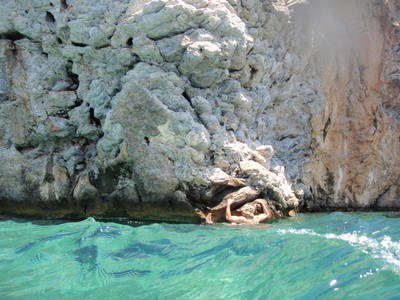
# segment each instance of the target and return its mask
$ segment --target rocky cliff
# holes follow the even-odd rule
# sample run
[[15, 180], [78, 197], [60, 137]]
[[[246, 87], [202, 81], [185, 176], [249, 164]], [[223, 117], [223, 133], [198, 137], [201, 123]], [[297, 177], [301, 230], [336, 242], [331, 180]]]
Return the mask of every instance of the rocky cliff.
[[391, 209], [400, 207], [400, 96], [400, 5], [394, 0], [317, 0], [313, 1], [279, 0], [100, 0], [95, 3], [85, 0], [3, 0], [0, 12], [0, 214], [34, 216], [75, 216], [94, 215], [165, 219], [193, 218], [195, 209], [205, 210], [219, 203], [225, 195], [247, 184], [264, 198], [272, 199], [285, 211], [303, 205], [309, 209], [364, 208]]

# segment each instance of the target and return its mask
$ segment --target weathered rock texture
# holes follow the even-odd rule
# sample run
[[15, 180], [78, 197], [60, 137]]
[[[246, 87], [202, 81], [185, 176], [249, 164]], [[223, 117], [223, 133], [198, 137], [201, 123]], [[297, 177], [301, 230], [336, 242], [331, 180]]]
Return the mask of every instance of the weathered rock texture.
[[310, 180], [311, 192], [314, 198], [308, 205], [313, 208], [360, 208], [391, 209], [400, 207], [400, 192], [399, 188], [400, 170], [400, 82], [398, 77], [400, 69], [400, 3], [396, 1], [363, 1], [313, 1], [310, 5], [297, 8], [293, 14], [293, 23], [297, 25], [297, 34], [306, 39], [301, 50], [310, 49], [315, 50], [308, 58], [320, 83], [319, 93], [323, 96], [324, 106], [322, 113], [313, 115], [310, 121], [312, 130], [312, 156], [306, 171]]
[[96, 2], [85, 0], [3, 0], [0, 14], [0, 213], [20, 215], [82, 216], [87, 214], [173, 219], [192, 218], [195, 209], [205, 210], [216, 205], [227, 195], [247, 185], [257, 191], [257, 196], [275, 201], [286, 211], [298, 207], [304, 189], [306, 206], [311, 209], [344, 208], [400, 208], [400, 127], [400, 7], [395, 0], [302, 1], [220, 0], [101, 0]]

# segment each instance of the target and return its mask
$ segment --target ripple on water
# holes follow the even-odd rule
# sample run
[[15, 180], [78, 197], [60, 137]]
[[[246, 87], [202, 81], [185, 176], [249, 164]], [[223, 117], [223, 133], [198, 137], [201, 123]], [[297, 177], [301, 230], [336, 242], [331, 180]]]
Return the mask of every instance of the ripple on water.
[[135, 227], [113, 223], [102, 223], [90, 218], [81, 222], [59, 224], [3, 221], [0, 227], [0, 299], [17, 298], [29, 299], [48, 298], [77, 299], [119, 299], [123, 298], [148, 299], [374, 299], [393, 299], [400, 294], [400, 218], [388, 218], [381, 214], [357, 214], [334, 213], [326, 214], [300, 215], [294, 218], [279, 220], [270, 227], [238, 226], [209, 226], [177, 224], [152, 224]]
[[327, 234], [321, 234], [309, 229], [280, 229], [276, 232], [283, 235], [289, 234], [300, 235], [304, 235], [324, 238], [327, 239], [334, 239], [346, 242], [366, 254], [371, 254], [374, 258], [384, 260], [387, 264], [383, 265], [400, 275], [400, 243], [394, 241], [388, 236], [384, 236], [378, 240], [370, 237], [358, 234], [357, 232], [340, 234], [335, 234], [331, 233]]

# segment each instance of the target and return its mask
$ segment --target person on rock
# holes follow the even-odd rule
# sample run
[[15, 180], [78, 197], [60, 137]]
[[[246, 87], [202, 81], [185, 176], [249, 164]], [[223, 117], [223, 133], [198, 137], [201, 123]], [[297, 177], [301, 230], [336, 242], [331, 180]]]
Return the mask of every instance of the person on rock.
[[261, 214], [255, 215], [254, 207], [245, 205], [239, 210], [236, 211], [240, 214], [238, 215], [232, 215], [231, 209], [231, 205], [233, 201], [231, 198], [227, 202], [226, 212], [225, 219], [233, 224], [243, 223], [246, 224], [258, 224], [272, 217], [272, 213], [265, 203], [265, 202], [260, 199], [254, 201], [253, 203], [259, 203], [263, 211]]

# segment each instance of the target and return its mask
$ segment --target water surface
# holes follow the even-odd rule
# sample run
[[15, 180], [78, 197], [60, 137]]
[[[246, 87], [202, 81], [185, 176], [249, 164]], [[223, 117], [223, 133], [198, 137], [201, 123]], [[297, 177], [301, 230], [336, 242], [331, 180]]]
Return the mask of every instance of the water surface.
[[293, 218], [280, 220], [268, 226], [206, 226], [186, 224], [155, 224], [136, 226], [99, 222], [91, 218], [78, 222], [62, 223], [17, 221], [13, 220], [0, 222], [0, 299], [238, 299], [400, 299], [400, 219], [393, 214], [383, 213], [332, 213], [328, 214], [303, 214]]

